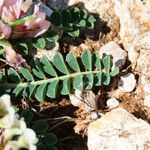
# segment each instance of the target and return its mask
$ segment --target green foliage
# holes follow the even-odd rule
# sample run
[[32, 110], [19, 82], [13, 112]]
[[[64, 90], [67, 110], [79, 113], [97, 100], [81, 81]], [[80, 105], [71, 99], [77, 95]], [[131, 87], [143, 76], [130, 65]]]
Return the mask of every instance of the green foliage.
[[29, 124], [33, 118], [33, 113], [28, 109], [26, 109], [21, 112], [20, 117], [23, 117], [26, 123]]
[[54, 149], [54, 150], [58, 149], [55, 146], [58, 142], [57, 136], [54, 134], [48, 131], [49, 130], [49, 126], [47, 121], [45, 119], [41, 119], [34, 121], [33, 120], [34, 114], [28, 109], [26, 109], [22, 111], [20, 117], [23, 117], [28, 126], [30, 126], [30, 128], [31, 128], [35, 131], [37, 136], [39, 140], [37, 144], [37, 149], [40, 150]]
[[94, 24], [96, 20], [93, 15], [88, 15], [88, 12], [84, 9], [80, 9], [76, 7], [72, 8], [64, 9], [61, 11], [54, 11], [51, 15], [50, 20], [56, 29], [57, 29], [57, 27], [61, 28], [64, 32], [72, 37], [78, 37], [80, 34], [80, 30], [86, 28], [92, 29], [94, 28]]
[[56, 98], [59, 93], [58, 92], [59, 90], [62, 95], [66, 95], [70, 94], [72, 87], [75, 91], [75, 89], [92, 89], [93, 86], [109, 85], [112, 76], [113, 77], [119, 73], [119, 67], [111, 68], [111, 56], [105, 56], [101, 61], [97, 52], [92, 54], [89, 50], [85, 50], [81, 56], [81, 60], [82, 64], [79, 64], [73, 53], [71, 52], [66, 56], [66, 60], [64, 60], [63, 56], [59, 53], [56, 54], [53, 59], [53, 62], [50, 62], [45, 56], [39, 60], [32, 59], [34, 60], [31, 63], [31, 71], [27, 68], [22, 66], [19, 73], [12, 68], [9, 69], [7, 75], [2, 75], [8, 78], [7, 82], [3, 83], [3, 80], [1, 80], [0, 88], [12, 89], [12, 93], [16, 96], [20, 95], [22, 92], [25, 97], [30, 98], [33, 94], [38, 101], [44, 101], [46, 96], [52, 98]]
[[38, 49], [44, 49], [46, 44], [46, 42], [44, 38], [43, 37], [39, 37], [41, 38], [38, 38], [34, 41], [33, 46]]
[[79, 37], [81, 29], [93, 29], [96, 21], [95, 17], [93, 15], [89, 15], [87, 11], [84, 9], [80, 9], [76, 7], [72, 8], [68, 8], [61, 10], [57, 10], [52, 13], [49, 19], [52, 24], [51, 28], [48, 29], [42, 36], [32, 39], [19, 39], [19, 40], [16, 44], [14, 40], [14, 48], [18, 50], [19, 50], [20, 54], [24, 55], [28, 55], [30, 49], [45, 49], [49, 42], [55, 43], [56, 42], [64, 35], [62, 34], [66, 34], [74, 38]]

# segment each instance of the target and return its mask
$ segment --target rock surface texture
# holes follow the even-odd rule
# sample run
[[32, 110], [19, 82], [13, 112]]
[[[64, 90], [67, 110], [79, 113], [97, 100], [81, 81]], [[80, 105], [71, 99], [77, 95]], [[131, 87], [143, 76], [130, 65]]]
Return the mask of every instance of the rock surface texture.
[[150, 148], [150, 125], [146, 122], [140, 119], [135, 118], [135, 117], [122, 108], [117, 108], [105, 114], [104, 116], [97, 120], [91, 123], [88, 128], [88, 149], [91, 150], [149, 150]]
[[127, 55], [127, 52], [121, 48], [120, 47], [118, 44], [112, 41], [108, 43], [100, 48], [99, 53], [101, 58], [102, 58], [106, 55], [111, 55], [113, 59], [113, 64], [114, 64], [119, 67], [121, 67], [125, 64]]
[[147, 99], [150, 95], [150, 44], [150, 0], [112, 0], [114, 3], [115, 14], [119, 17], [120, 23], [120, 32], [121, 44], [122, 42], [124, 47], [128, 52], [128, 57], [131, 62], [132, 62], [132, 66], [136, 66], [136, 68], [135, 68], [140, 76], [140, 81], [141, 83], [140, 88], [141, 86], [143, 91], [144, 97], [143, 96], [144, 101], [146, 99], [146, 104], [150, 103], [150, 98], [149, 100]]

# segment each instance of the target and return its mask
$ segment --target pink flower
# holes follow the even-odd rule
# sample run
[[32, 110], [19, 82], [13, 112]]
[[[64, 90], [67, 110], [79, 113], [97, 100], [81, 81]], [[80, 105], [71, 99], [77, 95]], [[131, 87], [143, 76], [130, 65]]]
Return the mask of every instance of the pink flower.
[[33, 15], [36, 17], [34, 18], [33, 19], [28, 21], [23, 24], [20, 25], [13, 28], [13, 31], [12, 38], [17, 39], [15, 38], [19, 38], [25, 36], [32, 37], [36, 37], [42, 34], [47, 31], [47, 30], [50, 26], [50, 22], [46, 20], [46, 14], [42, 12], [41, 13], [39, 8], [41, 4], [42, 3], [39, 3], [34, 5], [34, 10]]
[[21, 55], [16, 53], [12, 48], [12, 47], [7, 46], [3, 46], [3, 50], [5, 51], [6, 55], [6, 63], [11, 66], [15, 68], [18, 68], [24, 61], [25, 63], [25, 61], [24, 57], [23, 59]]
[[21, 12], [21, 5], [23, 1], [21, 0], [3, 0], [3, 2], [0, 7], [0, 15], [2, 19], [6, 22], [13, 22], [19, 19]]
[[10, 37], [11, 33], [11, 27], [6, 24], [0, 22], [0, 40], [3, 39], [8, 39]]
[[[50, 26], [50, 22], [46, 20], [46, 14], [40, 11], [40, 7], [41, 3], [40, 3], [33, 5], [34, 9], [34, 13], [30, 15], [36, 16], [35, 17], [31, 19], [24, 23], [22, 23], [19, 25], [14, 26], [9, 28], [9, 31], [10, 32], [4, 32], [1, 33], [2, 30], [0, 29], [0, 38], [2, 33], [3, 36], [2, 37], [6, 39], [10, 36], [11, 29], [10, 28], [12, 28], [11, 38], [16, 39], [16, 38], [20, 38], [25, 36], [32, 37], [36, 37], [44, 33]], [[25, 16], [25, 13], [27, 12], [23, 12], [21, 9], [22, 3], [23, 5], [23, 0], [0, 0], [1, 1], [0, 6], [0, 16], [4, 22], [8, 23], [10, 22], [14, 22], [20, 19], [21, 19], [21, 17]], [[7, 30], [8, 31], [8, 27], [5, 26], [5, 31]]]

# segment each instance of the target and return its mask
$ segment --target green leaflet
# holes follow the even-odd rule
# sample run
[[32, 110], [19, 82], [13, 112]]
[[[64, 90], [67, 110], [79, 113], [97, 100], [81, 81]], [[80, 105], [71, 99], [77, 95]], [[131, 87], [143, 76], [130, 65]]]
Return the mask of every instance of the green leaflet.
[[80, 12], [80, 15], [81, 19], [86, 19], [88, 15], [87, 11], [84, 9], [83, 8]]
[[40, 65], [39, 61], [36, 61], [36, 59], [33, 59], [30, 64], [30, 65], [32, 69], [33, 74], [37, 77], [41, 79], [45, 79], [46, 78], [44, 73]]
[[8, 73], [9, 79], [17, 83], [20, 82], [21, 78], [20, 76], [14, 68], [10, 68], [8, 71]]
[[78, 89], [82, 90], [83, 88], [83, 75], [79, 75], [77, 76], [76, 76], [73, 82], [73, 87], [74, 89]]
[[59, 40], [59, 36], [57, 32], [53, 30], [52, 30], [48, 32], [47, 32], [46, 36], [47, 34], [46, 39], [50, 42], [54, 42], [54, 43], [58, 41]]
[[34, 79], [32, 75], [28, 69], [22, 66], [20, 69], [20, 71], [26, 80], [27, 79], [29, 81], [35, 80]]
[[86, 50], [81, 56], [82, 62], [84, 66], [85, 66], [87, 70], [92, 70], [92, 60], [91, 56], [92, 56], [90, 51], [88, 50]]
[[36, 88], [36, 85], [34, 84], [29, 84], [25, 89], [23, 93], [25, 97], [30, 98], [31, 97], [33, 93]]
[[53, 60], [53, 62], [55, 66], [60, 72], [64, 74], [68, 74], [69, 73], [64, 61], [63, 57], [62, 57], [61, 53], [58, 52], [54, 57]]
[[44, 101], [45, 100], [46, 88], [46, 83], [44, 83], [40, 85], [37, 89], [35, 93], [35, 98], [39, 101]]
[[110, 73], [110, 74], [112, 77], [116, 76], [119, 72], [119, 67], [115, 66], [115, 67]]
[[70, 78], [65, 78], [67, 79], [63, 80], [62, 89], [61, 93], [62, 95], [66, 95], [70, 94], [70, 85], [71, 83]]
[[96, 86], [100, 86], [102, 81], [102, 72], [100, 72], [96, 74], [95, 79], [95, 84]]
[[47, 132], [49, 127], [49, 126], [46, 120], [42, 119], [35, 121], [32, 126], [32, 129], [38, 134], [42, 134]]
[[57, 74], [53, 67], [49, 61], [47, 57], [43, 56], [45, 57], [41, 58], [40, 63], [41, 61], [41, 66], [42, 66], [44, 71], [50, 75], [53, 76], [57, 76]]
[[102, 83], [105, 85], [109, 85], [110, 81], [110, 74], [108, 73], [103, 73], [102, 76]]
[[34, 47], [38, 49], [44, 49], [46, 45], [46, 42], [44, 38], [42, 37], [41, 37], [37, 39], [36, 38], [33, 44]]
[[79, 27], [85, 27], [86, 26], [86, 22], [83, 18], [79, 23], [79, 25], [78, 23]]
[[103, 63], [106, 73], [108, 73], [110, 71], [111, 67], [111, 60], [110, 56], [105, 56], [103, 59]]
[[86, 90], [91, 89], [92, 89], [94, 80], [93, 78], [93, 74], [91, 73], [92, 74], [87, 74], [85, 77], [85, 78], [84, 82], [85, 80], [84, 85], [85, 83], [84, 87]]
[[28, 124], [33, 118], [33, 113], [28, 109], [26, 109], [22, 111], [20, 117], [23, 117], [24, 118], [26, 123]]
[[48, 85], [48, 87], [46, 95], [51, 98], [56, 98], [57, 92], [58, 82], [60, 81], [56, 80], [52, 82]]
[[73, 30], [71, 30], [67, 32], [68, 34], [69, 35], [73, 37], [78, 37], [80, 33], [80, 32], [77, 26], [74, 25], [72, 29]]
[[[110, 56], [106, 56], [100, 61], [98, 53], [91, 54], [90, 50], [85, 50], [81, 56], [80, 60], [81, 64], [79, 64], [76, 58], [72, 52], [68, 53], [66, 57], [66, 63], [61, 53], [57, 53], [54, 57], [51, 63], [45, 56], [39, 60], [33, 59], [31, 65], [31, 69], [21, 66], [19, 73], [11, 67], [5, 75], [2, 71], [1, 73], [0, 88], [7, 89], [11, 89], [12, 93], [18, 96], [21, 94], [28, 99], [34, 95], [37, 100], [41, 102], [45, 100], [45, 96], [52, 98], [56, 98], [59, 92], [63, 95], [68, 95], [74, 89], [91, 89], [95, 86], [109, 85], [110, 81], [111, 81], [111, 77], [117, 75], [119, 72], [119, 68], [117, 67], [112, 68], [111, 61], [112, 61]], [[5, 83], [4, 80], [2, 80], [5, 79]]]
[[17, 86], [13, 91], [12, 93], [15, 94], [16, 97], [20, 95], [24, 88], [23, 86]]
[[68, 63], [68, 64], [74, 71], [79, 72], [80, 72], [80, 68], [78, 63], [77, 60], [72, 52], [71, 52], [67, 55], [66, 60]]
[[96, 53], [93, 53], [92, 60], [93, 58], [93, 64], [97, 69], [98, 70], [102, 71], [100, 70], [102, 70], [101, 60], [99, 60], [100, 57], [98, 52], [94, 52]]

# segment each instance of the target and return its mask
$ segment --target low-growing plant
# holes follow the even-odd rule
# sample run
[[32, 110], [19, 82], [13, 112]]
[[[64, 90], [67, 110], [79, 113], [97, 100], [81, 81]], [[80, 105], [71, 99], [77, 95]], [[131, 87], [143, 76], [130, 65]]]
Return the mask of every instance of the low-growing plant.
[[49, 126], [47, 120], [45, 119], [41, 119], [34, 121], [33, 118], [34, 114], [28, 109], [26, 109], [22, 111], [20, 116], [24, 118], [26, 122], [27, 125], [33, 130], [34, 130], [38, 138], [38, 143], [36, 144], [37, 148], [37, 150], [55, 150], [57, 149], [55, 145], [56, 145], [58, 141], [57, 137], [54, 133], [47, 131], [49, 130]]
[[78, 37], [81, 29], [86, 28], [92, 29], [94, 28], [94, 24], [96, 20], [94, 16], [93, 15], [89, 15], [87, 11], [84, 9], [79, 9], [78, 7], [74, 7], [72, 8], [64, 9], [61, 11], [55, 11], [51, 14], [50, 18], [50, 22], [54, 25], [54, 32], [56, 27], [56, 29], [62, 29], [63, 31], [64, 32], [72, 37]]
[[33, 49], [28, 47], [31, 46], [34, 48], [38, 49], [42, 49], [46, 48], [46, 45], [54, 42], [54, 43], [61, 39], [64, 34], [68, 35], [75, 38], [79, 37], [80, 33], [81, 30], [86, 29], [94, 29], [94, 25], [96, 21], [95, 17], [93, 15], [89, 15], [87, 11], [84, 9], [80, 9], [77, 7], [72, 7], [74, 8], [69, 8], [61, 10], [57, 11], [59, 10], [53, 12], [50, 17], [49, 20], [52, 24], [52, 26], [50, 27], [46, 33], [41, 36], [31, 40], [29, 45], [29, 40], [23, 40], [15, 44], [19, 47], [17, 48], [22, 48], [25, 53], [27, 53], [27, 49]]
[[98, 52], [92, 54], [89, 50], [85, 50], [82, 54], [79, 62], [72, 52], [68, 53], [65, 62], [61, 53], [58, 52], [54, 57], [51, 63], [45, 56], [39, 60], [37, 59], [33, 59], [30, 64], [31, 68], [29, 68], [22, 66], [18, 72], [14, 68], [10, 68], [5, 74], [1, 72], [0, 88], [6, 90], [10, 92], [16, 96], [23, 94], [24, 97], [29, 98], [33, 95], [39, 101], [44, 101], [46, 96], [51, 98], [55, 98], [59, 95], [59, 90], [62, 95], [67, 95], [71, 93], [73, 89], [92, 89], [93, 86], [109, 85], [111, 78], [119, 73], [119, 68], [116, 66], [113, 70], [112, 67], [111, 56], [105, 56], [101, 61]]

